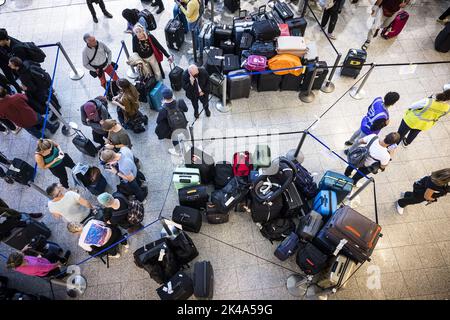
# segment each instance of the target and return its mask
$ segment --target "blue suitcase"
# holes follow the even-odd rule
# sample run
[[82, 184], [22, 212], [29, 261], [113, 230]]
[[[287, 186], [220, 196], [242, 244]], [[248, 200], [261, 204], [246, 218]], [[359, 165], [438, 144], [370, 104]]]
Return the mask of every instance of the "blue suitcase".
[[296, 233], [292, 232], [289, 236], [284, 239], [277, 248], [274, 253], [275, 256], [282, 261], [284, 261], [294, 254], [298, 248], [299, 243], [299, 239]]
[[314, 200], [313, 205], [313, 210], [320, 214], [326, 219], [330, 217], [337, 209], [337, 197], [336, 192], [329, 190], [321, 190], [317, 195]]
[[259, 175], [260, 175], [258, 170], [252, 170], [251, 172], [250, 170], [249, 181], [249, 182], [253, 183], [254, 182], [258, 179]]
[[353, 180], [350, 178], [342, 174], [330, 171], [327, 171], [322, 178], [319, 184], [319, 190], [331, 190], [336, 192], [338, 204], [342, 202], [352, 190], [353, 186]]
[[160, 111], [162, 107], [162, 92], [166, 87], [162, 82], [158, 82], [152, 90], [150, 91], [149, 96], [149, 100], [150, 108], [156, 111]]

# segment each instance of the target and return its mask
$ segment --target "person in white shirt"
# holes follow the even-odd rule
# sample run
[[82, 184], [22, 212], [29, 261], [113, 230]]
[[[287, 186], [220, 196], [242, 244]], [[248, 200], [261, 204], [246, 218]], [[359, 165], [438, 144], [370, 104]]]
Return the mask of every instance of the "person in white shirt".
[[[354, 182], [354, 185], [356, 185], [358, 181], [366, 175], [372, 173], [376, 174], [380, 168], [383, 172], [391, 160], [391, 157], [396, 147], [400, 140], [400, 136], [397, 132], [393, 132], [385, 136], [384, 140], [380, 140], [375, 134], [369, 135], [359, 140], [359, 143], [367, 145], [373, 138], [377, 138], [371, 145], [369, 149], [369, 156], [367, 157], [363, 166], [359, 168], [352, 178]], [[350, 164], [346, 169], [344, 174], [348, 177], [353, 173], [354, 169]]]

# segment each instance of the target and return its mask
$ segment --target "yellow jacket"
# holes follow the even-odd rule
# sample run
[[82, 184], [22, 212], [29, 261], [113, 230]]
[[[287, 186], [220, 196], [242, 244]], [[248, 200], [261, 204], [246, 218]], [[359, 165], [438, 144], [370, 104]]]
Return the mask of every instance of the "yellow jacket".
[[432, 98], [426, 98], [416, 103], [407, 110], [403, 119], [410, 128], [424, 131], [432, 128], [439, 119], [449, 113], [450, 107], [447, 103], [437, 101]]
[[180, 6], [180, 9], [186, 17], [187, 21], [191, 23], [198, 21], [200, 9], [200, 5], [199, 1], [203, 1], [201, 0], [190, 0], [187, 2], [187, 6], [186, 10], [183, 6]]

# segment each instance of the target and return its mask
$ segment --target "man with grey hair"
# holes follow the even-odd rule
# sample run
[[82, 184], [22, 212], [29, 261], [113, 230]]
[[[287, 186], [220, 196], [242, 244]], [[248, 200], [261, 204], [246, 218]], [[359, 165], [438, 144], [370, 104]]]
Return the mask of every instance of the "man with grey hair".
[[107, 82], [105, 74], [106, 72], [115, 82], [118, 78], [112, 60], [112, 53], [110, 49], [103, 42], [99, 41], [90, 33], [85, 33], [83, 39], [86, 44], [82, 54], [83, 66], [87, 69], [93, 78], [99, 77], [102, 87], [106, 89], [106, 84]]
[[113, 17], [106, 9], [104, 2], [104, 0], [86, 0], [87, 5], [90, 11], [94, 22], [97, 23], [98, 23], [98, 21], [95, 10], [93, 6], [93, 3], [97, 3], [105, 16], [108, 18], [113, 18]]
[[196, 65], [192, 64], [184, 71], [183, 76], [183, 89], [185, 90], [187, 99], [190, 99], [194, 109], [194, 114], [195, 118], [199, 118], [199, 106], [198, 102], [201, 101], [207, 117], [210, 117], [211, 113], [209, 109], [209, 100], [210, 86], [209, 75], [207, 71], [202, 67], [198, 68]]

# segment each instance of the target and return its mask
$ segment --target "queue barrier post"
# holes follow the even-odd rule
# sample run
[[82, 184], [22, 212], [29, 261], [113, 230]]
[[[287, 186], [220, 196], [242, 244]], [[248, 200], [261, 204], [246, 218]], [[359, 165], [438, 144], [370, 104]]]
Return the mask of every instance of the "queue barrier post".
[[360, 100], [364, 98], [365, 96], [365, 92], [363, 89], [364, 86], [367, 81], [367, 80], [374, 69], [375, 68], [375, 64], [372, 63], [370, 69], [364, 78], [360, 86], [358, 87], [353, 87], [350, 91], [349, 93], [351, 97], [357, 100]]
[[70, 79], [75, 81], [80, 79], [83, 78], [84, 74], [84, 70], [82, 69], [77, 69], [72, 62], [70, 58], [64, 48], [60, 42], [55, 43], [57, 44], [65, 58], [72, 70], [69, 75]]
[[227, 80], [228, 80], [227, 76], [224, 75], [222, 81], [222, 101], [219, 100], [216, 104], [216, 108], [219, 112], [223, 113], [227, 113], [231, 111], [231, 106], [229, 105], [227, 105]]
[[[138, 76], [138, 74], [133, 65], [132, 67], [131, 64], [126, 73], [128, 78], [132, 79], [136, 79]], [[127, 60], [128, 62], [130, 55], [124, 40], [121, 41]]]
[[332, 70], [328, 78], [320, 90], [325, 93], [331, 93], [335, 90], [335, 86], [332, 82], [332, 79], [334, 75], [339, 63], [342, 56], [341, 52], [340, 54], [339, 52], [336, 59]]
[[315, 64], [313, 74], [309, 83], [307, 91], [300, 92], [299, 95], [299, 99], [303, 102], [307, 103], [311, 103], [315, 99], [315, 95], [312, 91], [312, 88], [315, 81], [318, 70], [319, 65], [317, 64]]

